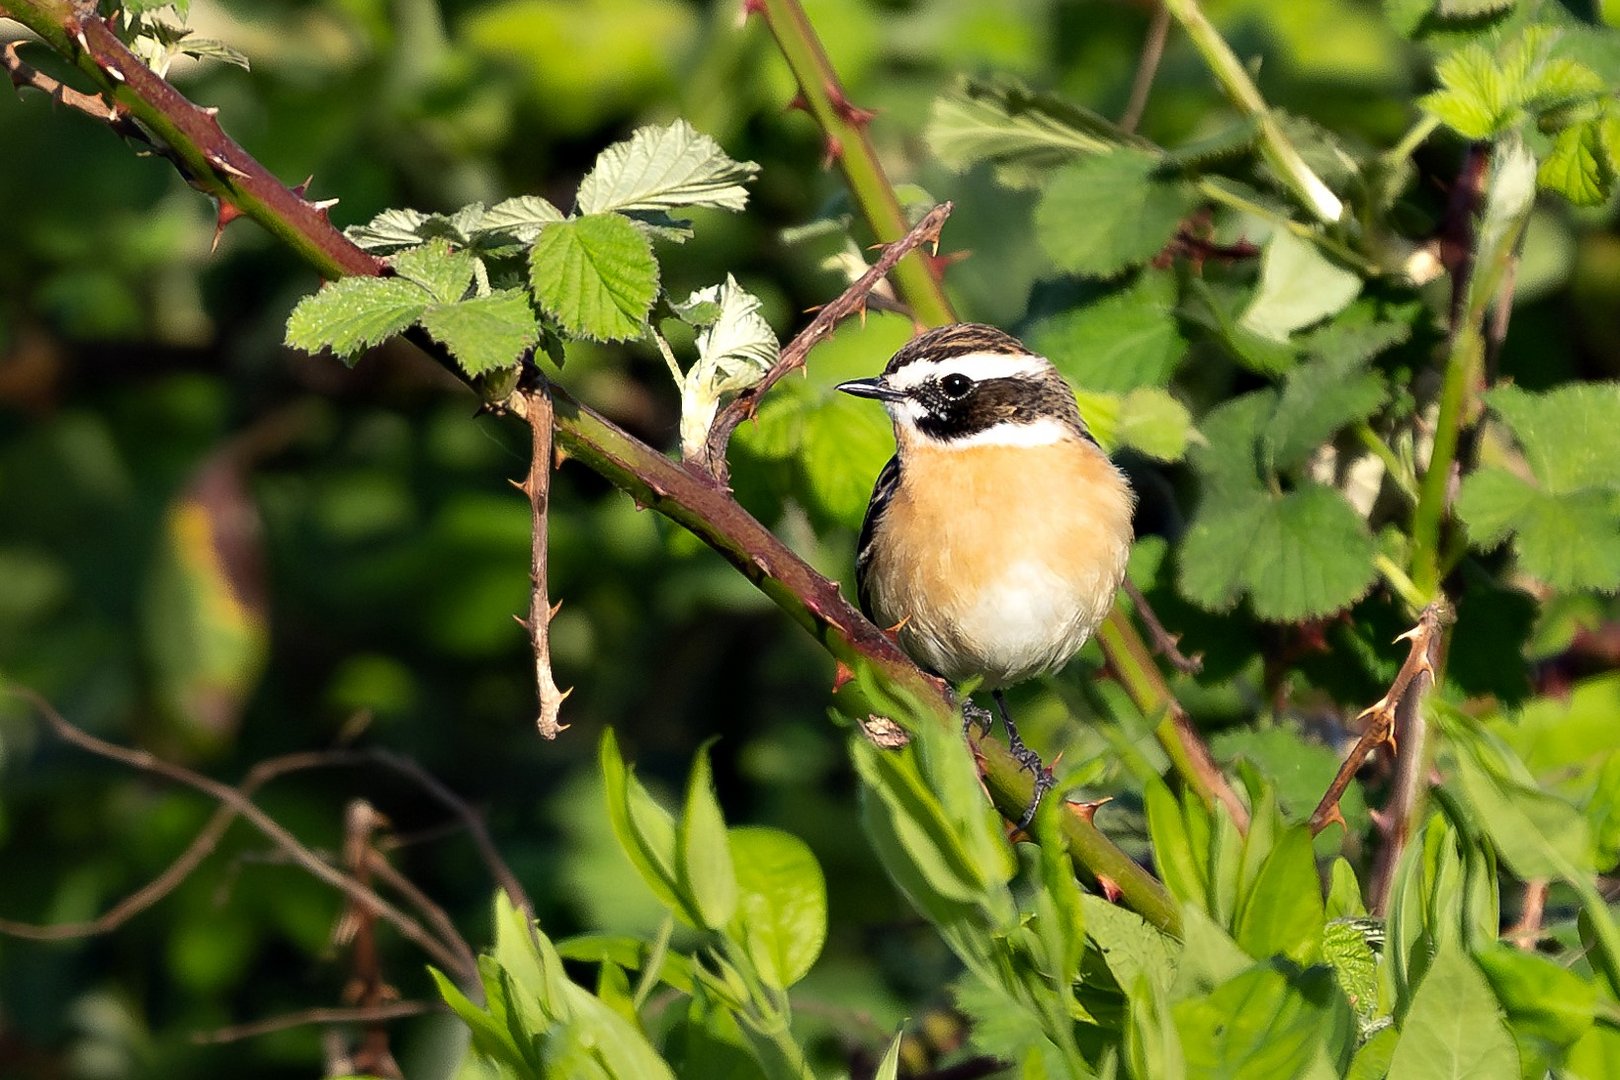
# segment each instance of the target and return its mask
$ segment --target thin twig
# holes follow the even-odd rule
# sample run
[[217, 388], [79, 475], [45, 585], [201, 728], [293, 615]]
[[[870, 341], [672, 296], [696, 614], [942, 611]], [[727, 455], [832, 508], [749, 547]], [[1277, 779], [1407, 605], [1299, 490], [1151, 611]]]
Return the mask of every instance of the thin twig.
[[122, 747], [97, 738], [66, 720], [40, 694], [24, 688], [10, 691], [30, 702], [60, 738], [87, 752], [149, 774], [156, 775], [205, 794], [233, 809], [304, 870], [350, 898], [368, 905], [448, 971], [453, 972], [458, 981], [469, 982], [477, 976], [476, 970], [466, 970], [455, 952], [428, 932], [420, 923], [369, 888], [324, 861], [271, 816], [249, 800], [241, 791], [145, 752]]
[[378, 881], [404, 898], [426, 919], [457, 952], [469, 969], [477, 969], [477, 956], [459, 932], [445, 910], [433, 901], [412, 881], [389, 863], [384, 855], [372, 847], [367, 856], [367, 868]]
[[18, 40], [7, 43], [0, 51], [0, 67], [6, 71], [14, 87], [18, 89], [31, 88], [41, 91], [58, 104], [82, 113], [97, 122], [105, 124], [121, 136], [139, 141], [149, 147], [153, 145], [140, 128], [130, 120], [127, 114], [101, 96], [82, 92], [37, 70], [21, 58], [20, 50], [28, 41]]
[[935, 207], [900, 239], [886, 246], [876, 262], [837, 298], [820, 309], [814, 318], [781, 352], [776, 362], [757, 385], [739, 393], [721, 410], [711, 426], [703, 451], [704, 461], [688, 461], [724, 483], [728, 476], [726, 454], [732, 434], [742, 421], [752, 416], [760, 400], [782, 377], [804, 366], [808, 352], [830, 334], [842, 320], [863, 310], [869, 294], [907, 254], [925, 244], [937, 247], [942, 226], [954, 208], [952, 203], [946, 202]]
[[528, 497], [531, 509], [531, 591], [529, 617], [516, 619], [529, 634], [535, 664], [538, 707], [537, 727], [541, 736], [550, 741], [569, 726], [558, 720], [560, 706], [573, 690], [560, 691], [554, 680], [549, 649], [549, 626], [560, 605], [552, 606], [548, 595], [547, 572], [548, 517], [550, 480], [553, 463], [553, 409], [548, 387], [519, 390], [517, 395], [523, 399], [524, 407], [521, 411], [532, 432], [531, 462], [525, 481], [513, 484]]
[[419, 1001], [400, 1001], [371, 1007], [347, 1008], [314, 1008], [267, 1019], [193, 1034], [192, 1042], [203, 1045], [221, 1045], [307, 1025], [331, 1025], [378, 1022], [443, 1012], [446, 1007], [438, 1003]]
[[1446, 601], [1437, 600], [1425, 607], [1414, 627], [1396, 639], [1410, 641], [1408, 655], [1394, 678], [1389, 691], [1356, 718], [1365, 722], [1364, 731], [1342, 765], [1310, 818], [1310, 828], [1315, 835], [1332, 822], [1345, 823], [1339, 804], [1345, 789], [1368, 756], [1378, 747], [1387, 743], [1398, 746], [1397, 724], [1400, 714], [1419, 711], [1423, 696], [1433, 685], [1443, 630], [1454, 618]]
[[1134, 133], [1140, 123], [1165, 47], [1171, 20], [1169, 9], [1163, 2], [1155, 3], [1151, 22], [1144, 43], [1126, 107], [1118, 124], [1124, 132]]
[[463, 824], [492, 878], [506, 894], [515, 907], [534, 918], [534, 906], [511, 869], [501, 856], [482, 816], [440, 780], [411, 758], [393, 751], [382, 749], [372, 749], [361, 752], [365, 758], [391, 769], [410, 779], [452, 812]]
[[1200, 672], [1203, 666], [1202, 653], [1189, 657], [1179, 651], [1180, 635], [1169, 632], [1162, 624], [1145, 596], [1135, 584], [1127, 578], [1122, 585], [1148, 634], [1149, 643], [1156, 653], [1162, 656], [1179, 672], [1186, 675], [1194, 675]]
[[[396, 994], [383, 979], [376, 937], [376, 912], [364, 903], [350, 898], [334, 930], [335, 940], [350, 943], [351, 980], [344, 990], [345, 1000], [361, 1008], [374, 1010]], [[359, 883], [369, 887], [374, 865], [383, 862], [373, 849], [373, 834], [386, 825], [386, 819], [362, 798], [351, 801], [345, 813], [343, 864], [346, 871]], [[387, 1026], [384, 1021], [374, 1018], [365, 1023], [359, 1047], [351, 1055], [353, 1072], [398, 1079], [402, 1073], [391, 1052]]]

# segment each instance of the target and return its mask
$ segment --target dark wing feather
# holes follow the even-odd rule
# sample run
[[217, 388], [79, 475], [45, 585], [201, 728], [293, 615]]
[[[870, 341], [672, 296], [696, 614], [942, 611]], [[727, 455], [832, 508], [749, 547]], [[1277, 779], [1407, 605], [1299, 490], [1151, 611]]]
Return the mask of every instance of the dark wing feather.
[[890, 458], [877, 477], [859, 536], [856, 564], [856, 578], [859, 607], [869, 619], [875, 618], [871, 608], [869, 592], [866, 585], [867, 572], [873, 552], [874, 534], [885, 510], [898, 487], [900, 476], [899, 459], [897, 455]]

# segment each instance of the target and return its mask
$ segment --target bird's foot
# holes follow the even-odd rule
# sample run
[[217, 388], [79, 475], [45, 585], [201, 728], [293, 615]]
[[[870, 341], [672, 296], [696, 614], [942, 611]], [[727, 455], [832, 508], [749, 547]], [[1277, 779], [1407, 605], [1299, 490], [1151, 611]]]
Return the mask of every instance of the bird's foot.
[[992, 714], [987, 710], [977, 705], [970, 699], [964, 698], [961, 704], [963, 720], [963, 736], [970, 736], [973, 730], [976, 729], [980, 739], [989, 734], [993, 724]]
[[998, 689], [993, 696], [1000, 711], [1008, 739], [1009, 752], [1023, 770], [1030, 772], [1036, 779], [1032, 800], [1017, 824], [1019, 828], [1027, 831], [1045, 794], [1055, 786], [1055, 777], [1052, 771], [1044, 765], [1038, 753], [1031, 749], [1022, 739], [1008, 711], [1002, 693]]

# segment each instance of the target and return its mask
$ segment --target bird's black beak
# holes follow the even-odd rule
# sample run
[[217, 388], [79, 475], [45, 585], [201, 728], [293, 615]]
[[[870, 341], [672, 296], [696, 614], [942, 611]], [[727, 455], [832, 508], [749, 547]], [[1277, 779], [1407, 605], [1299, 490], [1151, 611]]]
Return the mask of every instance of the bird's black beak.
[[886, 401], [896, 401], [904, 398], [904, 392], [888, 387], [879, 376], [874, 378], [847, 381], [837, 385], [836, 390], [855, 396], [870, 398]]

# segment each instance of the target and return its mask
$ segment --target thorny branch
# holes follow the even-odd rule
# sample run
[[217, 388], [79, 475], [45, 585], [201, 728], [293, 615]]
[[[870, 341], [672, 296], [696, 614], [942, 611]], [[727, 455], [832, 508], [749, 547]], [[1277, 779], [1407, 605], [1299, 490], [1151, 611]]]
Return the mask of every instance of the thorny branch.
[[531, 589], [529, 617], [516, 619], [529, 634], [536, 668], [536, 684], [539, 711], [537, 725], [541, 737], [551, 740], [568, 727], [558, 720], [560, 706], [573, 690], [560, 691], [554, 680], [549, 651], [549, 626], [561, 604], [553, 606], [549, 600], [547, 578], [548, 513], [551, 471], [553, 467], [553, 409], [548, 387], [517, 391], [524, 404], [521, 412], [532, 431], [531, 463], [526, 479], [514, 485], [528, 497], [531, 509]]
[[727, 449], [734, 430], [744, 420], [752, 417], [760, 400], [784, 376], [803, 367], [810, 350], [830, 334], [845, 318], [865, 310], [868, 296], [907, 254], [925, 244], [937, 251], [941, 229], [955, 206], [948, 201], [935, 207], [900, 239], [885, 246], [878, 260], [835, 300], [819, 309], [815, 317], [781, 352], [776, 362], [757, 385], [739, 393], [717, 415], [710, 429], [704, 450], [704, 460], [687, 462], [703, 469], [723, 483], [728, 478]]
[[1195, 675], [1202, 671], [1203, 657], [1200, 652], [1188, 657], [1179, 650], [1180, 636], [1167, 630], [1159, 619], [1144, 594], [1130, 579], [1126, 578], [1122, 585], [1146, 631], [1151, 645], [1155, 652], [1162, 656], [1182, 675]]
[[1339, 803], [1347, 786], [1368, 756], [1378, 747], [1386, 744], [1395, 747], [1403, 733], [1401, 719], [1420, 710], [1423, 697], [1433, 687], [1444, 629], [1455, 619], [1450, 607], [1444, 600], [1437, 600], [1426, 606], [1413, 628], [1396, 639], [1410, 642], [1409, 653], [1384, 696], [1359, 714], [1356, 720], [1365, 722], [1365, 728], [1311, 816], [1309, 824], [1314, 835], [1332, 822], [1344, 823]]
[[[68, 721], [37, 693], [21, 689], [12, 691], [32, 704], [59, 738], [91, 754], [163, 778], [208, 795], [255, 827], [294, 863], [354, 901], [368, 906], [424, 951], [459, 982], [470, 984], [477, 978], [476, 967], [468, 968], [463, 958], [464, 954], [431, 934], [414, 918], [394, 906], [372, 889], [328, 863], [253, 802], [242, 791], [145, 752], [119, 746], [99, 739]], [[90, 925], [95, 933], [103, 932], [150, 904], [177, 884], [176, 868], [195, 864], [210, 848], [196, 842], [161, 877]], [[41, 927], [7, 923], [0, 928], [24, 936], [54, 939], [76, 935], [59, 933], [68, 927]], [[209, 837], [217, 844], [213, 831], [218, 815], [198, 838]], [[118, 920], [103, 926], [115, 912]]]
[[[376, 912], [367, 905], [350, 897], [333, 933], [336, 943], [349, 945], [352, 976], [343, 993], [347, 1002], [367, 1010], [374, 1010], [397, 993], [383, 979], [376, 937]], [[387, 820], [363, 799], [354, 799], [345, 812], [343, 867], [356, 881], [369, 887], [374, 864], [383, 860], [374, 859], [373, 836], [377, 830], [387, 826]], [[387, 1024], [373, 1016], [365, 1024], [360, 1044], [350, 1056], [353, 1072], [390, 1078], [402, 1077], [402, 1073], [391, 1052]]]

